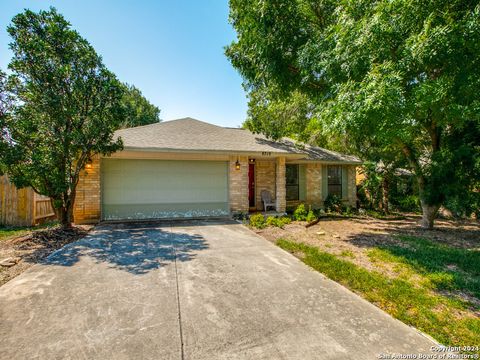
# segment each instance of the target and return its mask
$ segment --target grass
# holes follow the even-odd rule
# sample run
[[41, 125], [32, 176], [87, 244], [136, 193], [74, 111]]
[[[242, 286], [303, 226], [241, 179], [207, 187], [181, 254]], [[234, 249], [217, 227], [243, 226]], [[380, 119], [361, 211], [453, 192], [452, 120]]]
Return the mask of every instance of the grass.
[[[373, 252], [369, 255], [379, 261], [390, 262], [394, 265], [399, 265], [404, 272], [403, 276], [392, 278], [379, 272], [367, 270], [347, 260], [305, 244], [279, 239], [276, 244], [287, 251], [297, 254], [304, 254], [301, 258], [303, 262], [341, 284], [349, 288], [396, 318], [428, 334], [444, 345], [457, 346], [465, 345], [480, 344], [480, 320], [471, 310], [471, 305], [464, 301], [442, 295], [434, 292], [431, 287], [437, 284], [434, 280], [438, 269], [446, 263], [452, 264], [452, 260], [460, 268], [473, 272], [479, 271], [474, 268], [475, 263], [469, 263], [473, 258], [458, 249], [448, 249], [453, 252], [454, 258], [447, 261], [447, 254], [441, 253], [438, 258], [434, 258], [431, 247], [438, 249], [439, 245], [420, 241], [416, 238], [404, 240], [411, 248], [403, 248], [379, 249], [377, 253]], [[458, 287], [471, 282], [455, 282], [455, 276], [451, 274], [447, 283]], [[435, 259], [422, 260], [422, 254], [417, 252], [422, 249]], [[417, 277], [430, 279], [425, 285], [414, 282]], [[444, 284], [445, 279], [439, 276], [440, 284]]]
[[418, 275], [423, 279], [423, 286], [436, 290], [449, 291], [453, 292], [458, 291], [468, 292], [470, 295], [480, 299], [480, 251], [452, 247], [441, 243], [435, 242], [417, 237], [400, 235], [396, 237], [401, 241], [401, 245], [383, 245], [377, 248], [371, 249], [368, 254], [371, 259], [375, 261], [383, 261], [395, 264], [399, 270], [406, 274], [410, 273]]
[[38, 226], [30, 227], [23, 226], [23, 227], [18, 226], [16, 227], [8, 227], [0, 226], [0, 241], [2, 241], [21, 236], [26, 235], [32, 231], [37, 229], [48, 228], [58, 225], [57, 224], [56, 222], [49, 222]]
[[340, 256], [344, 257], [353, 258], [351, 259], [355, 258], [355, 257], [354, 253], [350, 250], [343, 250], [342, 252], [341, 250]]

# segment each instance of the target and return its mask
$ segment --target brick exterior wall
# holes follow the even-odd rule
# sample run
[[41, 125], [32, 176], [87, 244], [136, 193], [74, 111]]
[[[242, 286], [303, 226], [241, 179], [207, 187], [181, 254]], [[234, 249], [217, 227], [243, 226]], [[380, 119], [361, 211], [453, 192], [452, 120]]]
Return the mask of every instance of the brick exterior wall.
[[256, 161], [255, 168], [255, 181], [256, 203], [256, 209], [264, 211], [264, 207], [261, 198], [261, 191], [266, 190], [270, 192], [272, 198], [275, 198], [276, 192], [275, 176], [276, 176], [275, 170], [276, 166], [274, 161]]
[[306, 204], [314, 208], [319, 208], [323, 206], [322, 189], [322, 165], [318, 163], [307, 163], [306, 166]]
[[[101, 218], [101, 206], [100, 159], [97, 157], [92, 160], [92, 165], [90, 169], [82, 171], [77, 188], [77, 193], [74, 208], [74, 222], [78, 224], [97, 223]], [[284, 212], [286, 208], [285, 160], [285, 159], [281, 156], [274, 161], [257, 161], [255, 166], [256, 206], [257, 210], [263, 210], [263, 205], [261, 201], [261, 191], [265, 189], [271, 192], [277, 202], [277, 211]], [[229, 161], [229, 199], [231, 212], [249, 212], [248, 195], [248, 156], [230, 156]], [[317, 163], [307, 163], [306, 168], [306, 204], [316, 208], [323, 206], [322, 181], [322, 165]], [[356, 166], [348, 164], [348, 193], [346, 203], [352, 207], [356, 206]], [[240, 163], [240, 170], [234, 169], [237, 158]]]
[[278, 157], [276, 160], [276, 193], [275, 197], [277, 206], [276, 209], [277, 212], [285, 212], [286, 208], [286, 186], [285, 163], [285, 157]]
[[[246, 156], [234, 157], [236, 156], [231, 156], [229, 160], [229, 196], [230, 210], [232, 213], [237, 212], [248, 212], [249, 208], [248, 197], [248, 157]], [[235, 165], [237, 158], [240, 163], [240, 170], [235, 170]]]
[[357, 198], [356, 187], [356, 166], [354, 165], [349, 165], [348, 168], [348, 177], [347, 194], [348, 204], [353, 207], [356, 207]]
[[[323, 208], [323, 185], [322, 187], [323, 166], [328, 166], [317, 163], [308, 163], [306, 166], [306, 199], [305, 203], [313, 208]], [[356, 165], [346, 165], [348, 173], [347, 193], [347, 197], [344, 203], [355, 208], [357, 199], [356, 188]], [[301, 201], [289, 202], [289, 206], [293, 206], [298, 205]]]
[[100, 221], [101, 215], [101, 196], [100, 191], [101, 187], [100, 180], [100, 161], [98, 157], [95, 157], [92, 161], [91, 168], [81, 172], [79, 181], [77, 186], [77, 190], [73, 213], [74, 217], [74, 223], [79, 224], [96, 223]]

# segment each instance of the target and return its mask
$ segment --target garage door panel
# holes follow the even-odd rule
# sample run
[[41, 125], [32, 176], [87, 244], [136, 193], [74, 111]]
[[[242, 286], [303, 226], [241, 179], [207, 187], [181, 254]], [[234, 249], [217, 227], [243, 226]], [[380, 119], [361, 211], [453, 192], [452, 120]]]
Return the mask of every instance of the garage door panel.
[[102, 163], [102, 186], [103, 218], [107, 220], [118, 219], [133, 219], [214, 216], [221, 216], [228, 215], [228, 194], [227, 163], [216, 161], [170, 161], [148, 160], [105, 159]]

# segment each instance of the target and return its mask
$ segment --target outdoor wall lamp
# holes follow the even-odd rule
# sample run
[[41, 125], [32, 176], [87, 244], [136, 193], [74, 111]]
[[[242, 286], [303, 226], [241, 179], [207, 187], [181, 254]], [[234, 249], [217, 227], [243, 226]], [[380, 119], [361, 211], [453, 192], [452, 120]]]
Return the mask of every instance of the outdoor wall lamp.
[[254, 164], [255, 163], [255, 159], [254, 158], [250, 158], [249, 161], [250, 164]]
[[89, 159], [87, 159], [85, 166], [85, 168], [87, 171], [92, 169], [92, 161], [89, 157]]
[[235, 164], [235, 168], [236, 170], [240, 170], [240, 163], [238, 159], [237, 160]]

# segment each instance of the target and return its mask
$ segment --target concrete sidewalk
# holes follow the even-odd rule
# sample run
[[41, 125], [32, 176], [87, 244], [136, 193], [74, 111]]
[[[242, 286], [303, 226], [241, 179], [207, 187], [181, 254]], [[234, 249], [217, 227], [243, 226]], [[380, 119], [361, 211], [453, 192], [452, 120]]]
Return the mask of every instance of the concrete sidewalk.
[[11, 359], [292, 359], [376, 359], [379, 354], [428, 352], [434, 343], [414, 330], [394, 319], [341, 286], [310, 269], [297, 259], [235, 222], [187, 221], [156, 224], [104, 225], [97, 227], [94, 233], [76, 243], [71, 244], [51, 256], [45, 264], [35, 266], [0, 288], [0, 358]]

